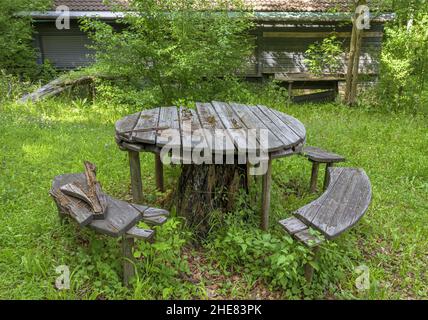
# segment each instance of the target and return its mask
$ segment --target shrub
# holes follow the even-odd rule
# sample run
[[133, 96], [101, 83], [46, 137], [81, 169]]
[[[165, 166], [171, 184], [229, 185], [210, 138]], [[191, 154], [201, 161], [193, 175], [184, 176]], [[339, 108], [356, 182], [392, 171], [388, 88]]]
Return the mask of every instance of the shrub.
[[228, 10], [232, 5], [235, 11], [240, 11], [241, 6], [238, 0], [219, 1], [216, 5], [212, 1], [200, 0], [187, 1], [181, 0], [158, 1], [154, 0], [134, 0], [129, 3], [133, 14], [128, 14], [120, 21], [123, 27], [117, 31], [111, 26], [100, 21], [84, 20], [83, 29], [90, 32], [94, 43], [98, 67], [106, 72], [129, 77], [131, 84], [145, 90], [152, 88], [164, 106], [184, 97], [191, 99], [201, 96], [197, 92], [213, 91], [218, 83], [216, 79], [220, 77], [234, 76], [242, 70], [251, 53], [251, 40], [247, 32], [252, 25], [247, 14], [241, 13], [231, 17]]

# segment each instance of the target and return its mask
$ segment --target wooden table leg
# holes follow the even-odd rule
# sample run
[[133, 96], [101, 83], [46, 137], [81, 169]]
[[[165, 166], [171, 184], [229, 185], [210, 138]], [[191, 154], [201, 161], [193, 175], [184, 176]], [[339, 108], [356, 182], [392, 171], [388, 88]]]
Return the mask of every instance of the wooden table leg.
[[313, 162], [312, 169], [310, 185], [310, 192], [312, 193], [316, 193], [317, 189], [317, 183], [319, 167], [319, 163], [317, 162]]
[[264, 176], [263, 174], [262, 187], [262, 199], [261, 222], [261, 229], [265, 231], [267, 231], [269, 227], [269, 219], [270, 201], [270, 197], [272, 178], [272, 160], [273, 159], [269, 158], [267, 171]]
[[158, 190], [162, 192], [164, 192], [164, 188], [163, 169], [163, 164], [159, 153], [155, 153], [155, 167], [156, 185]]
[[327, 163], [326, 165], [324, 181], [323, 188], [324, 192], [325, 191], [327, 187], [329, 182], [329, 178], [328, 169], [332, 167], [333, 167], [334, 164], [332, 163]]
[[133, 264], [134, 258], [132, 253], [132, 249], [134, 244], [134, 239], [128, 237], [124, 235], [123, 237], [122, 235], [122, 244], [123, 266], [123, 282], [124, 286], [129, 286], [131, 280], [135, 275], [134, 262]]
[[246, 192], [248, 195], [250, 190], [251, 184], [251, 177], [250, 173], [251, 165], [252, 164], [248, 163], [246, 165], [246, 179], [245, 184]]
[[142, 204], [143, 199], [142, 184], [141, 172], [140, 161], [139, 153], [134, 151], [130, 151], [128, 152], [129, 156], [130, 169], [131, 179], [131, 184], [132, 190], [133, 202], [138, 204]]

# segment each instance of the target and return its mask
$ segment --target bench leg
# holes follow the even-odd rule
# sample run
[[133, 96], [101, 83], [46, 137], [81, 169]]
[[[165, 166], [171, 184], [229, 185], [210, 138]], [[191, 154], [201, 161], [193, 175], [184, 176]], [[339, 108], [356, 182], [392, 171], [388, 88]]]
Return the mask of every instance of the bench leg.
[[138, 204], [142, 204], [143, 198], [142, 185], [141, 170], [139, 153], [134, 151], [128, 151], [130, 167], [131, 181], [131, 186], [132, 190], [133, 202]]
[[313, 162], [312, 165], [312, 169], [310, 185], [310, 192], [312, 193], [316, 193], [317, 189], [317, 183], [319, 167], [319, 163], [315, 162]]
[[268, 166], [267, 171], [264, 176], [263, 174], [262, 187], [262, 201], [261, 224], [261, 229], [265, 231], [267, 231], [269, 226], [269, 219], [270, 201], [270, 197], [272, 178], [272, 159], [268, 159]]
[[329, 183], [329, 178], [328, 169], [332, 167], [333, 167], [334, 164], [332, 163], [327, 163], [326, 165], [324, 181], [323, 190], [325, 191]]
[[164, 192], [164, 188], [163, 169], [163, 164], [159, 153], [156, 153], [155, 156], [155, 167], [156, 185], [158, 190], [162, 192]]
[[[314, 268], [309, 264], [311, 263], [306, 263], [305, 268], [305, 278], [308, 283], [311, 283], [313, 278], [314, 270]], [[312, 261], [314, 262], [318, 260], [319, 254], [319, 246], [318, 247], [314, 247], [312, 250], [313, 250], [313, 254]]]
[[133, 238], [129, 238], [125, 236], [122, 236], [122, 244], [123, 266], [123, 282], [124, 286], [128, 287], [132, 278], [135, 276], [135, 271], [133, 262], [134, 258], [132, 253], [132, 249], [134, 244], [134, 240]]

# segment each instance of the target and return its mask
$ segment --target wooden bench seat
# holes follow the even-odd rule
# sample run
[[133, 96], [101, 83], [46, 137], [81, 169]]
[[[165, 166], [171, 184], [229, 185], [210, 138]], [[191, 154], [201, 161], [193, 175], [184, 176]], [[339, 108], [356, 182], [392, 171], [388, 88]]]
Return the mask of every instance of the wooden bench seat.
[[299, 241], [304, 243], [307, 247], [314, 247], [320, 245], [324, 241], [322, 237], [318, 237], [315, 235], [311, 234], [309, 227], [299, 219], [294, 217], [289, 218], [284, 220], [279, 221], [279, 222], [287, 232]]
[[[165, 210], [127, 202], [115, 199], [101, 191], [100, 185], [98, 196], [103, 199], [104, 206], [103, 211], [99, 213], [95, 212], [92, 202], [88, 195], [90, 195], [88, 184], [88, 176], [91, 172], [86, 169], [85, 173], [60, 175], [54, 179], [50, 193], [57, 205], [59, 215], [62, 221], [65, 217], [69, 217], [76, 221], [80, 227], [88, 227], [102, 234], [113, 237], [122, 237], [122, 250], [124, 258], [123, 267], [123, 280], [125, 285], [128, 285], [130, 280], [134, 275], [134, 271], [132, 249], [135, 239], [150, 241], [154, 239], [155, 231], [150, 229], [143, 229], [138, 227], [137, 224], [142, 221], [149, 225], [160, 225], [166, 222], [170, 212]], [[95, 166], [94, 165], [92, 170], [95, 180]]]
[[311, 146], [303, 147], [302, 153], [312, 164], [312, 169], [310, 185], [310, 192], [315, 193], [317, 189], [317, 183], [319, 167], [320, 164], [326, 164], [326, 167], [324, 181], [324, 191], [328, 183], [328, 169], [332, 167], [336, 163], [342, 162], [346, 161], [345, 157], [316, 147]]
[[[352, 227], [360, 220], [367, 210], [371, 201], [371, 186], [370, 181], [364, 170], [352, 168], [338, 168], [328, 168], [327, 174], [329, 174], [328, 185], [324, 193], [317, 199], [293, 213], [294, 217], [279, 221], [282, 227], [297, 240], [302, 242], [309, 247], [317, 249], [324, 240], [310, 231], [311, 227], [320, 233], [328, 240], [334, 239]], [[306, 278], [310, 281], [312, 274]], [[308, 270], [314, 272], [307, 265]]]

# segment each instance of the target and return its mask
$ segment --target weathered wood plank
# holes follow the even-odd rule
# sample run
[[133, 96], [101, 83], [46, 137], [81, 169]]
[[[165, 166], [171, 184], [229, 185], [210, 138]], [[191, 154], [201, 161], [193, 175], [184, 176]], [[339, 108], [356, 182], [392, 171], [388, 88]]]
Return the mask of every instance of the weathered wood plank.
[[205, 129], [211, 134], [211, 137], [207, 137], [207, 131], [205, 137], [211, 149], [214, 153], [227, 154], [235, 154], [235, 147], [230, 137], [227, 133], [223, 124], [217, 114], [213, 106], [209, 103], [196, 103], [197, 112], [202, 126]]
[[235, 113], [241, 120], [244, 125], [249, 129], [262, 129], [267, 130], [267, 141], [264, 140], [262, 135], [258, 139], [259, 145], [263, 146], [270, 152], [278, 151], [285, 148], [283, 142], [274, 135], [265, 124], [260, 121], [250, 109], [251, 107], [241, 104], [231, 103], [230, 105]]
[[203, 128], [199, 120], [199, 118], [195, 110], [182, 107], [180, 107], [179, 115], [180, 121], [180, 128], [182, 140], [182, 147], [183, 151], [190, 152], [197, 146], [202, 149], [208, 148], [208, 144], [202, 131]]
[[270, 109], [275, 115], [287, 125], [300, 137], [305, 140], [306, 138], [306, 130], [304, 126], [300, 121], [293, 117], [289, 115], [287, 115], [279, 111], [272, 109]]
[[137, 223], [141, 219], [140, 212], [137, 210], [130, 204], [126, 202], [111, 198], [112, 197], [107, 196], [108, 204], [106, 212], [106, 217], [102, 220], [93, 220], [88, 226], [92, 228], [101, 233], [114, 237], [118, 237], [122, 235]]
[[154, 237], [155, 231], [152, 230], [142, 229], [138, 227], [135, 226], [126, 232], [126, 237], [129, 238], [134, 238], [144, 240], [150, 240]]
[[348, 200], [348, 190], [352, 192], [354, 183], [355, 183], [354, 178], [355, 172], [349, 170], [343, 170], [341, 175], [333, 187], [329, 188], [329, 196], [324, 201], [311, 222], [312, 225], [314, 225], [325, 234], [332, 236], [330, 231], [334, 231], [335, 227], [333, 219], [334, 217], [343, 214], [351, 215], [352, 213], [343, 212], [343, 208], [345, 207]]
[[135, 275], [135, 270], [134, 266], [135, 260], [133, 256], [132, 250], [134, 245], [134, 238], [132, 237], [128, 237], [124, 235], [121, 242], [123, 259], [123, 282], [125, 286], [129, 286], [131, 280]]
[[160, 154], [155, 154], [155, 176], [157, 189], [161, 192], [164, 192], [164, 186], [163, 169], [163, 165]]
[[167, 220], [168, 219], [164, 216], [158, 216], [156, 217], [143, 217], [142, 221], [143, 220], [146, 223], [150, 225], [160, 225], [164, 224]]
[[72, 183], [68, 184], [61, 187], [60, 190], [62, 192], [66, 195], [76, 198], [77, 198], [87, 203], [91, 208], [93, 212], [95, 204], [92, 201], [83, 190], [83, 186], [79, 185], [77, 181]]
[[163, 129], [157, 133], [156, 142], [157, 147], [162, 147], [168, 144], [174, 148], [180, 148], [181, 144], [181, 139], [172, 139], [175, 131], [180, 131], [180, 126], [178, 112], [178, 108], [174, 106], [172, 107], [164, 107], [160, 108], [160, 112], [159, 116], [158, 127]]
[[[139, 142], [149, 144], [156, 144], [156, 138], [159, 116], [160, 112], [160, 108], [155, 108], [157, 109], [153, 109], [142, 111], [136, 125], [133, 130], [130, 141], [135, 142]], [[143, 130], [145, 131], [138, 131]]]
[[293, 235], [304, 230], [308, 229], [308, 226], [305, 224], [300, 220], [294, 217], [290, 217], [290, 218], [283, 220], [279, 221], [279, 222], [284, 229], [291, 235]]
[[371, 188], [369, 179], [364, 171], [360, 169], [348, 168], [328, 168], [330, 179], [328, 187], [321, 197], [295, 212], [296, 216], [303, 221], [323, 233], [329, 239], [333, 239], [350, 228], [357, 223], [368, 209], [371, 199]]
[[149, 207], [143, 212], [143, 217], [153, 217], [164, 216], [168, 216], [171, 214], [166, 210], [157, 208]]
[[262, 196], [261, 219], [261, 229], [265, 231], [267, 231], [269, 227], [269, 216], [271, 197], [272, 172], [272, 159], [269, 159], [268, 162], [267, 172], [263, 175], [262, 182]]
[[338, 215], [333, 221], [336, 226], [335, 230], [332, 231], [328, 230], [330, 235], [331, 234], [335, 235], [338, 232], [342, 230], [346, 230], [350, 228], [356, 224], [361, 217], [361, 213], [365, 213], [367, 211], [371, 201], [371, 197], [372, 193], [371, 188], [370, 181], [365, 172], [360, 169], [358, 173], [359, 177], [359, 180], [355, 187], [353, 191], [350, 195], [345, 207], [344, 206], [343, 211], [352, 214], [346, 214]]
[[212, 104], [215, 110], [223, 125], [226, 129], [230, 137], [236, 146], [237, 150], [245, 150], [253, 153], [258, 150], [257, 142], [252, 140], [253, 139], [248, 139], [248, 134], [246, 126], [242, 122], [238, 116], [234, 113], [232, 109], [227, 103], [214, 101], [213, 100]]
[[321, 238], [323, 237], [315, 236], [316, 235], [311, 234], [310, 229], [306, 229], [304, 230], [299, 232], [293, 235], [298, 240], [302, 242], [307, 246], [311, 248], [314, 247], [319, 246], [325, 240]]
[[262, 105], [256, 106], [282, 131], [287, 137], [287, 139], [291, 141], [291, 145], [294, 146], [303, 143], [306, 137], [302, 135], [301, 128], [303, 125], [296, 118], [295, 121], [290, 121], [286, 123], [278, 117], [276, 113], [273, 112], [273, 110]]
[[130, 143], [126, 142], [122, 142], [121, 144], [123, 148], [124, 148], [129, 151], [141, 152], [145, 150], [144, 146], [140, 144]]
[[[280, 122], [279, 119], [273, 120], [268, 116], [257, 106], [250, 108], [250, 109], [263, 124], [283, 143], [284, 148], [290, 148], [298, 143], [299, 139], [294, 137], [290, 131], [289, 127], [282, 122], [279, 127], [276, 123]], [[271, 118], [276, 118], [275, 116]]]
[[105, 194], [102, 191], [100, 183], [96, 179], [96, 166], [92, 163], [86, 161], [84, 162], [86, 182], [85, 186], [88, 186], [85, 190], [88, 197], [91, 201], [91, 206], [93, 209], [95, 216], [105, 217], [103, 216], [107, 206], [107, 202]]
[[134, 151], [130, 151], [128, 152], [130, 168], [131, 181], [131, 185], [133, 200], [133, 202], [140, 204], [143, 200], [143, 193], [142, 184], [141, 169], [139, 152]]
[[317, 191], [317, 184], [319, 169], [319, 163], [315, 162], [312, 165], [311, 177], [310, 184], [310, 192], [312, 193], [316, 193]]
[[78, 223], [81, 228], [89, 224], [93, 221], [93, 213], [89, 206], [82, 200], [70, 197], [64, 194], [57, 188], [50, 189], [50, 193], [57, 205], [59, 210], [60, 210], [68, 215], [72, 218]]
[[303, 152], [304, 156], [308, 158], [310, 160], [315, 162], [326, 163], [334, 163], [346, 161], [345, 157], [342, 156], [319, 148], [310, 146], [306, 146], [305, 148], [304, 146]]
[[[319, 198], [303, 207], [298, 209], [295, 213], [297, 217], [302, 219], [305, 223], [310, 224], [316, 215], [323, 202], [327, 199], [328, 199], [328, 193], [326, 190]], [[340, 175], [343, 169], [344, 168], [338, 168], [336, 168], [341, 170], [339, 170], [334, 172], [333, 175], [334, 175], [330, 180], [330, 184], [328, 188], [333, 187], [336, 182], [337, 182]]]
[[117, 135], [123, 140], [129, 142], [131, 142], [132, 132], [137, 124], [139, 117], [140, 119], [141, 112], [139, 112], [125, 117], [121, 119], [115, 123], [115, 130]]

